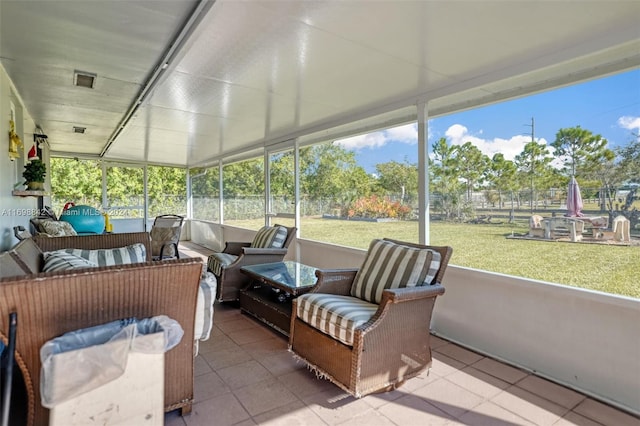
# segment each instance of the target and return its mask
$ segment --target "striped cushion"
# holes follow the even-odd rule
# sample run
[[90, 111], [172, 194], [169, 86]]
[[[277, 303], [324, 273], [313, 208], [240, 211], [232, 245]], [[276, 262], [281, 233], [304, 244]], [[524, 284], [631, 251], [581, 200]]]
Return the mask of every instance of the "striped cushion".
[[439, 269], [440, 269], [441, 260], [441, 256], [440, 252], [433, 250], [429, 250], [432, 254], [432, 258], [429, 267], [427, 275], [423, 282], [417, 285], [430, 285], [435, 284], [435, 279]]
[[317, 329], [342, 342], [349, 346], [353, 346], [354, 331], [357, 327], [367, 322], [376, 312], [378, 305], [364, 301], [354, 297], [320, 293], [308, 293], [298, 297], [296, 314], [298, 318]]
[[238, 257], [234, 255], [225, 253], [215, 253], [208, 256], [208, 263], [207, 261], [208, 270], [219, 277], [222, 273], [222, 270], [226, 267], [233, 263]]
[[[431, 265], [434, 255], [434, 251], [427, 249], [421, 249], [397, 244], [387, 241], [374, 239], [371, 243], [363, 265], [358, 272], [351, 289], [351, 295], [369, 302], [379, 304], [382, 298], [383, 289], [412, 287], [431, 283], [438, 268]], [[440, 260], [438, 255], [437, 266], [439, 267]]]
[[287, 235], [287, 228], [280, 226], [274, 226], [272, 227], [266, 226], [258, 230], [251, 244], [251, 248], [283, 248]]
[[98, 265], [95, 263], [73, 254], [62, 251], [55, 251], [43, 253], [44, 263], [43, 272], [58, 271], [83, 268], [97, 267]]
[[68, 249], [60, 250], [70, 253], [88, 260], [100, 266], [108, 266], [146, 262], [146, 248], [141, 242], [124, 247], [111, 249], [98, 249], [94, 250], [78, 249]]
[[215, 276], [209, 271], [203, 273], [198, 290], [196, 315], [195, 320], [195, 340], [205, 340], [209, 339], [212, 326], [214, 305], [216, 293], [217, 282]]

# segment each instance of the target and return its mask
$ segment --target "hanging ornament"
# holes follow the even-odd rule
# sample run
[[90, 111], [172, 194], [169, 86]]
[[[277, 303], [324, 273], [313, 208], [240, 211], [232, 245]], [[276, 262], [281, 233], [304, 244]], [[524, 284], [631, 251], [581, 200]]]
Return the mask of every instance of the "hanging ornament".
[[35, 159], [39, 159], [36, 148], [35, 144], [34, 144], [28, 153], [28, 160], [30, 161]]
[[9, 125], [10, 123], [9, 138], [9, 157], [11, 161], [15, 160], [15, 159], [20, 157], [19, 149], [24, 145], [21, 140], [15, 131], [15, 124], [13, 120], [10, 120]]

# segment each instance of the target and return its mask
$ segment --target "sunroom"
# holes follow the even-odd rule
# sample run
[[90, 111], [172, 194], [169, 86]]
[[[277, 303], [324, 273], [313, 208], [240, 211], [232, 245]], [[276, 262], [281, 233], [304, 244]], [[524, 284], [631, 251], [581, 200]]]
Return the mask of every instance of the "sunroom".
[[[452, 245], [455, 252], [443, 283], [447, 292], [436, 301], [431, 327], [434, 338], [434, 374], [371, 402], [344, 398], [322, 387], [313, 399], [311, 389], [282, 391], [280, 402], [268, 407], [248, 402], [251, 392], [219, 371], [237, 365], [223, 358], [255, 351], [248, 368], [265, 352], [284, 363], [287, 341], [270, 335], [226, 303], [217, 307], [214, 332], [196, 363], [196, 399], [192, 415], [167, 414], [166, 424], [208, 424], [261, 423], [336, 424], [350, 421], [371, 424], [407, 424], [427, 413], [432, 417], [419, 423], [518, 424], [568, 422], [591, 424], [637, 424], [640, 411], [640, 304], [637, 297], [576, 287], [522, 273], [466, 265], [454, 257], [473, 249], [464, 245], [471, 235], [453, 238], [437, 207], [441, 199], [434, 188], [434, 119], [628, 72], [637, 77], [628, 89], [640, 98], [640, 25], [639, 2], [327, 2], [185, 1], [88, 2], [38, 1], [0, 2], [0, 110], [7, 136], [11, 120], [23, 144], [16, 159], [2, 155], [0, 177], [2, 208], [11, 213], [0, 216], [3, 252], [16, 244], [12, 228], [29, 225], [29, 216], [48, 204], [58, 208], [68, 201], [93, 204], [110, 213], [115, 233], [149, 230], [156, 214], [175, 213], [186, 215], [182, 248], [205, 256], [228, 241], [249, 241], [261, 225], [279, 223], [299, 229], [286, 258], [321, 269], [360, 266], [370, 239], [401, 236], [414, 242]], [[415, 166], [410, 215], [401, 222], [340, 221], [361, 194], [356, 186], [369, 174], [383, 174], [371, 160], [364, 178], [337, 166], [311, 183], [309, 169], [352, 162], [348, 148], [389, 136], [412, 151], [410, 160], [390, 156], [397, 144], [376, 150], [377, 157]], [[59, 177], [48, 176], [43, 197], [12, 196], [34, 142], [50, 171], [56, 163], [92, 165], [100, 189], [69, 199], [53, 185]], [[480, 398], [457, 406], [414, 393], [435, 378], [442, 379], [440, 390], [454, 392], [455, 382], [445, 380], [449, 368], [494, 377], [481, 365], [504, 365], [518, 372], [499, 402]], [[548, 408], [554, 397], [523, 397], [527, 386], [516, 386], [524, 376], [582, 395], [584, 399]], [[512, 263], [506, 254], [530, 242], [501, 238], [483, 247], [493, 263]], [[151, 181], [165, 170], [173, 170], [185, 187], [163, 192], [165, 181]], [[549, 243], [535, 243], [527, 253], [539, 270], [549, 266], [539, 259]], [[234, 416], [207, 419], [214, 407], [233, 407]], [[313, 411], [324, 393], [341, 407]], [[584, 264], [581, 280], [600, 274], [598, 265]], [[234, 327], [243, 336], [260, 334], [259, 340], [233, 341]], [[549, 415], [526, 415], [523, 406], [535, 406]], [[565, 262], [581, 262], [569, 243]], [[486, 410], [488, 406], [507, 411], [507, 418]], [[10, 139], [3, 135], [0, 146], [9, 152]], [[621, 251], [619, 257], [636, 258], [635, 251]], [[519, 228], [502, 227], [502, 234], [520, 232]], [[235, 347], [215, 348], [216, 340]], [[415, 417], [391, 416], [396, 410]]]

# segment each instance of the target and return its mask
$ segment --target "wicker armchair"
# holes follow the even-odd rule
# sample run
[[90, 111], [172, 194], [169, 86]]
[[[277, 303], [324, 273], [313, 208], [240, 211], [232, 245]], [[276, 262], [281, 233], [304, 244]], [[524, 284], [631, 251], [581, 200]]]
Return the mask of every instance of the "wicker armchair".
[[[220, 302], [238, 301], [240, 290], [249, 284], [250, 278], [241, 272], [240, 268], [245, 265], [279, 262], [283, 260], [288, 251], [288, 248], [296, 233], [297, 227], [285, 227], [276, 224], [272, 227], [263, 227], [257, 234], [252, 242], [226, 242], [224, 250], [219, 253], [215, 253], [209, 256], [207, 264], [209, 270], [216, 276], [218, 285], [217, 292], [217, 297]], [[286, 229], [286, 238], [275, 246], [281, 246], [277, 248], [269, 247], [272, 241], [265, 241], [261, 234], [280, 227]]]
[[310, 292], [293, 300], [293, 306], [289, 342], [289, 350], [319, 375], [329, 380], [357, 398], [373, 393], [392, 390], [400, 386], [407, 380], [418, 375], [431, 365], [430, 332], [429, 326], [436, 297], [444, 293], [441, 283], [452, 252], [450, 247], [425, 246], [385, 239], [372, 241], [362, 268], [351, 270], [317, 270], [318, 282]]

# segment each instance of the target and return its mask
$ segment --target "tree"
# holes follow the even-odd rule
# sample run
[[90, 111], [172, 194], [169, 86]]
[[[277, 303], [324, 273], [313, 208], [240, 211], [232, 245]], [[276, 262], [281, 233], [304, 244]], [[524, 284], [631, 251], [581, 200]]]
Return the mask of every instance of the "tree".
[[[517, 169], [514, 161], [506, 160], [503, 153], [497, 153], [492, 157], [487, 175], [487, 178], [490, 186], [498, 192], [499, 208], [503, 208], [503, 193], [510, 191], [512, 192], [517, 189], [517, 182], [516, 177]], [[513, 199], [513, 193], [511, 199], [511, 209], [514, 210]]]
[[190, 174], [192, 181], [192, 194], [198, 197], [213, 198], [217, 198], [219, 194], [219, 168], [217, 167], [204, 168], [200, 167], [191, 169]]
[[618, 165], [622, 180], [626, 180], [630, 182], [636, 183], [640, 182], [640, 134], [633, 134], [634, 139], [625, 147], [618, 148], [617, 153], [620, 158], [620, 161]]
[[186, 194], [186, 169], [173, 167], [159, 166], [147, 166], [147, 186], [149, 202], [148, 209], [149, 217], [153, 217], [163, 214], [173, 214], [186, 215], [187, 211]]
[[598, 166], [602, 160], [607, 159], [611, 157], [611, 151], [607, 149], [607, 140], [600, 135], [595, 135], [590, 131], [577, 126], [572, 128], [562, 128], [557, 132], [555, 141], [550, 145], [555, 149], [554, 156], [562, 160], [566, 169], [569, 171], [571, 176], [576, 176], [576, 173], [583, 172], [588, 172], [593, 168]]
[[205, 168], [194, 168], [190, 170], [192, 196], [193, 214], [194, 218], [213, 221], [219, 220], [219, 166]]
[[400, 163], [395, 161], [391, 161], [386, 163], [380, 163], [376, 165], [376, 170], [378, 177], [378, 182], [379, 186], [390, 194], [396, 194], [400, 193], [400, 202], [405, 203], [409, 200], [417, 198], [418, 192], [418, 172], [417, 165], [411, 164], [406, 159], [404, 163]]
[[[614, 153], [615, 157], [602, 163], [597, 176], [601, 183], [601, 187], [606, 194], [605, 208], [608, 210], [610, 215], [613, 216], [615, 210], [628, 208], [633, 199], [625, 200], [624, 204], [615, 205], [616, 195], [618, 188], [625, 183], [636, 183], [640, 182], [640, 135], [632, 133], [633, 139], [627, 146], [617, 148]], [[634, 190], [629, 197], [633, 198]]]
[[605, 207], [606, 201], [604, 196], [605, 192], [611, 206], [611, 184], [616, 180], [613, 173], [615, 153], [607, 148], [608, 142], [600, 135], [594, 135], [591, 131], [577, 127], [560, 129], [556, 135], [556, 139], [552, 145], [555, 149], [554, 155], [564, 161], [565, 167], [571, 176], [579, 175], [585, 178], [598, 179], [602, 190], [600, 200], [602, 211]]
[[474, 145], [470, 142], [467, 142], [462, 145], [456, 147], [454, 151], [456, 160], [456, 164], [460, 177], [466, 182], [467, 201], [471, 203], [471, 195], [475, 185], [482, 183], [485, 177], [485, 174], [489, 165], [489, 158], [485, 155]]
[[446, 138], [441, 138], [432, 145], [432, 149], [433, 157], [431, 162], [429, 171], [431, 175], [431, 190], [438, 195], [434, 199], [434, 207], [442, 211], [446, 219], [451, 219], [454, 217], [460, 217], [462, 211], [465, 207], [462, 198], [464, 187], [460, 181], [457, 168], [456, 147], [448, 144]]
[[253, 196], [257, 194], [264, 194], [264, 163], [263, 158], [259, 158], [223, 165], [223, 197], [228, 199], [240, 197]]
[[270, 156], [269, 171], [270, 169], [270, 191], [272, 196], [287, 197], [293, 198], [295, 191], [294, 150], [290, 150], [288, 151], [274, 154]]
[[533, 212], [536, 186], [537, 181], [542, 187], [542, 181], [547, 173], [552, 158], [548, 156], [549, 152], [545, 144], [541, 144], [535, 141], [531, 141], [525, 145], [522, 152], [515, 157], [515, 163], [519, 171], [524, 173], [530, 186], [531, 197], [530, 204], [531, 211]]
[[50, 162], [53, 205], [54, 210], [61, 210], [62, 206], [67, 202], [73, 202], [77, 204], [85, 204], [96, 208], [100, 208], [102, 201], [102, 172], [101, 163], [96, 160], [80, 160], [64, 158], [51, 158]]
[[348, 151], [337, 144], [329, 143], [310, 146], [300, 150], [301, 162], [301, 184], [302, 192], [308, 195], [312, 200], [327, 199], [339, 204], [345, 209], [349, 202], [371, 193], [372, 179], [361, 166], [357, 165], [354, 152]]

